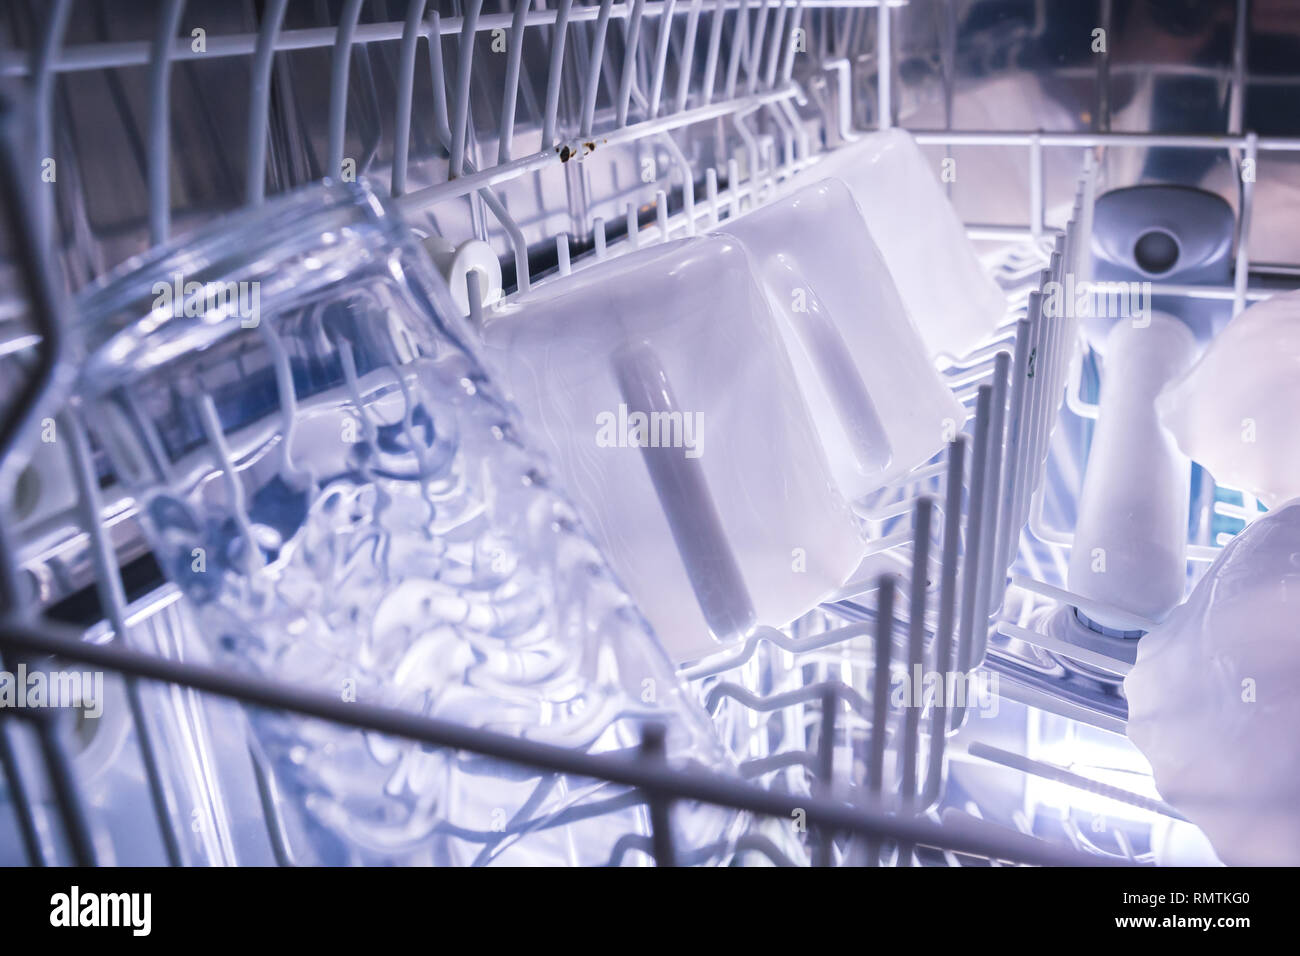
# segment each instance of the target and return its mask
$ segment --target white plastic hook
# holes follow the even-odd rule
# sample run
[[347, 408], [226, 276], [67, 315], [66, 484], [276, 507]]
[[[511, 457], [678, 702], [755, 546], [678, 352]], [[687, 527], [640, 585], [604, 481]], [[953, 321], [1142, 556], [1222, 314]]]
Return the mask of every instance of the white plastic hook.
[[457, 246], [441, 236], [428, 236], [421, 241], [430, 257], [448, 283], [454, 300], [463, 315], [468, 315], [471, 310], [468, 294], [467, 277], [471, 270], [479, 275], [480, 306], [491, 306], [502, 297], [503, 290], [501, 266], [497, 256], [486, 242], [478, 239], [470, 239]]

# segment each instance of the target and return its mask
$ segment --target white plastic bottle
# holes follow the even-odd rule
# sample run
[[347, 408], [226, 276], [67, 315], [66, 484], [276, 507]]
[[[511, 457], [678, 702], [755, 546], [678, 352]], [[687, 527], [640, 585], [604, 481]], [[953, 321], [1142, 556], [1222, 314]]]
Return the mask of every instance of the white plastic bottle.
[[[1146, 316], [1122, 319], [1113, 326], [1104, 342], [1104, 370], [1099, 413], [1086, 467], [1067, 582], [1072, 592], [1154, 621], [1161, 621], [1183, 598], [1186, 581], [1186, 549], [1190, 486], [1190, 462], [1160, 423], [1154, 402], [1165, 385], [1189, 369], [1199, 351], [1193, 333], [1176, 317], [1154, 310]], [[1099, 624], [1125, 630], [1125, 621], [1091, 615]]]

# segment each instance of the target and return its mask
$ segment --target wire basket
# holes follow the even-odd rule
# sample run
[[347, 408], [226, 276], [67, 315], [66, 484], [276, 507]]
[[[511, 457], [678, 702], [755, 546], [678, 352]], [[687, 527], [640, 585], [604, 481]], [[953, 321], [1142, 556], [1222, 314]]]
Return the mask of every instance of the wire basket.
[[[115, 674], [132, 719], [113, 730], [114, 753], [138, 767], [152, 815], [104, 813], [107, 759], [90, 771], [76, 729], [42, 713], [0, 710], [0, 750], [9, 801], [28, 862], [132, 862], [137, 854], [175, 864], [295, 863], [272, 779], [244, 738], [233, 702], [271, 707], [424, 743], [635, 788], [651, 819], [650, 837], [628, 836], [610, 862], [695, 863], [717, 848], [675, 845], [668, 822], [674, 801], [697, 800], [752, 813], [753, 825], [731, 850], [736, 862], [839, 864], [1143, 862], [1150, 858], [1121, 828], [1107, 841], [1084, 835], [1068, 816], [1049, 832], [1022, 816], [992, 822], [951, 774], [953, 757], [1005, 770], [1024, 788], [1039, 780], [1168, 819], [1182, 819], [1158, 800], [1053, 761], [973, 741], [952, 752], [984, 693], [1103, 731], [1122, 731], [1126, 711], [1117, 684], [1131, 662], [1119, 649], [1064, 647], [1036, 626], [1051, 608], [1089, 603], [1063, 589], [1069, 536], [1053, 530], [1053, 465], [1076, 455], [1060, 431], [1096, 415], [1083, 393], [1085, 355], [1074, 320], [1044, 314], [1043, 285], [1087, 272], [1092, 212], [1107, 151], [1154, 146], [1258, 153], [1300, 149], [1300, 141], [1259, 136], [922, 130], [916, 140], [929, 146], [1023, 148], [1030, 162], [1028, 227], [970, 225], [971, 236], [1004, 243], [989, 263], [1009, 300], [996, 337], [942, 369], [969, 417], [946, 451], [874, 497], [857, 515], [872, 542], [858, 575], [821, 607], [782, 630], [758, 629], [745, 644], [683, 669], [738, 763], [743, 780], [667, 768], [648, 736], [636, 761], [596, 756], [336, 699], [194, 663], [192, 624], [175, 589], [156, 586], [132, 511], [101, 455], [75, 426], [53, 456], [39, 445], [41, 423], [61, 418], [73, 359], [61, 330], [64, 297], [120, 262], [218, 215], [316, 179], [365, 177], [391, 194], [417, 231], [486, 243], [500, 259], [505, 297], [646, 245], [695, 234], [757, 205], [866, 125], [888, 128], [895, 119], [897, 2], [869, 0], [524, 0], [487, 10], [482, 0], [228, 5], [161, 0], [117, 18], [74, 0], [14, 9], [2, 70], [14, 101], [5, 118], [10, 301], [0, 313], [0, 356], [23, 384], [7, 397], [0, 490], [7, 494], [37, 465], [55, 500], [0, 524], [7, 615], [0, 645], [7, 666], [51, 657]], [[1043, 168], [1048, 149], [1082, 163], [1065, 222], [1048, 225]], [[970, 697], [928, 696], [896, 704], [890, 692], [913, 669], [958, 677]], [[1230, 299], [1238, 312], [1253, 297], [1247, 243], [1239, 242], [1233, 286], [1165, 292]], [[1245, 523], [1258, 513], [1246, 499], [1206, 506]], [[29, 185], [45, 159], [59, 172], [44, 190]], [[1239, 228], [1249, 224], [1254, 189], [1242, 183]], [[1218, 539], [1191, 547], [1197, 568], [1218, 552]], [[111, 197], [105, 170], [122, 173]], [[103, 117], [80, 113], [102, 99]], [[484, 291], [468, 288], [472, 313]]]

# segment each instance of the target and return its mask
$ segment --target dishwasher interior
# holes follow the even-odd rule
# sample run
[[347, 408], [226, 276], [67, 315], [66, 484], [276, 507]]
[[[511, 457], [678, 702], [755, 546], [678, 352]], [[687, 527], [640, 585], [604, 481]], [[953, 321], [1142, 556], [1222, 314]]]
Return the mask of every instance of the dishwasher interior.
[[[1259, 860], [1214, 840], [1156, 786], [1150, 762], [1129, 739], [1125, 684], [1145, 635], [1174, 612], [1234, 539], [1277, 507], [1183, 455], [1165, 476], [1164, 435], [1098, 437], [1140, 397], [1118, 395], [1123, 344], [1085, 284], [1122, 311], [1133, 294], [1136, 382], [1185, 344], [1190, 356], [1247, 308], [1298, 287], [1300, 241], [1296, 237], [1300, 13], [1284, 0], [244, 0], [14, 1], [0, 17], [7, 170], [0, 311], [0, 561], [5, 571], [2, 671], [99, 673], [92, 708], [1, 709], [0, 863], [291, 865], [316, 863], [979, 866], [1009, 863], [1179, 865]], [[730, 334], [734, 236], [847, 157], [901, 131], [913, 142], [1000, 300], [997, 320], [971, 343], [941, 343], [928, 360], [958, 410], [936, 452], [851, 502], [852, 570], [774, 625], [763, 617], [786, 584], [719, 596], [749, 556], [721, 562], [716, 525], [748, 494], [771, 526], [820, 527], [777, 493], [762, 501], [750, 477], [767, 471], [772, 488], [815, 477], [817, 453], [781, 421], [781, 376], [746, 392], [740, 369], [771, 342]], [[433, 510], [456, 510], [481, 471], [492, 535], [529, 534], [533, 570], [504, 603], [474, 603], [498, 568], [489, 546], [470, 542], [464, 589], [439, 574], [406, 617], [549, 615], [548, 604], [580, 602], [567, 627], [601, 613], [581, 668], [569, 669], [554, 632], [504, 663], [484, 638], [467, 650], [432, 624], [395, 670], [428, 667], [466, 688], [448, 701], [412, 677], [413, 697], [386, 697], [385, 661], [369, 662], [359, 701], [334, 654], [293, 635], [346, 632], [324, 609], [351, 606], [326, 583], [303, 584], [303, 615], [281, 615], [283, 588], [250, 611], [227, 593], [196, 603], [196, 580], [238, 576], [261, 529], [241, 525], [281, 484], [248, 493], [221, 478], [254, 431], [277, 435], [257, 468], [301, 468], [362, 393], [378, 408], [417, 387], [448, 396], [466, 470]], [[620, 595], [678, 555], [601, 555], [546, 479], [474, 438], [497, 379], [545, 387], [604, 347], [612, 324], [694, 282], [691, 303], [715, 295], [712, 420], [737, 479], [711, 502], [691, 456], [645, 456], [658, 501], [610, 480], [611, 516], [663, 511], [707, 624], [739, 616], [727, 642], [660, 635], [667, 658]], [[239, 345], [200, 316], [185, 337], [138, 342], [136, 321], [168, 297], [161, 332], [190, 316], [183, 272], [258, 276], [262, 308], [285, 310]], [[367, 474], [392, 477], [414, 424], [358, 417]], [[389, 374], [379, 354], [398, 341], [418, 353], [429, 333], [399, 318], [426, 301], [449, 321], [428, 367]], [[360, 537], [333, 561], [416, 569], [422, 548], [395, 533], [374, 551]], [[174, 486], [187, 468], [213, 471], [192, 499], [131, 484], [126, 462], [161, 462]], [[624, 352], [623, 407], [643, 380], [691, 366], [692, 355]], [[901, 207], [889, 215], [922, 235], [939, 217]], [[326, 537], [279, 566], [322, 567]], [[207, 533], [246, 545], [220, 555], [189, 547]], [[938, 267], [920, 283], [977, 294]], [[482, 327], [509, 344], [459, 343], [462, 330]], [[582, 708], [535, 696], [581, 685]], [[509, 508], [553, 515], [544, 535]], [[822, 217], [828, 253], [852, 241]], [[1173, 551], [1149, 555], [1171, 514]], [[566, 476], [591, 462], [551, 451]], [[262, 639], [285, 616], [286, 646]]]

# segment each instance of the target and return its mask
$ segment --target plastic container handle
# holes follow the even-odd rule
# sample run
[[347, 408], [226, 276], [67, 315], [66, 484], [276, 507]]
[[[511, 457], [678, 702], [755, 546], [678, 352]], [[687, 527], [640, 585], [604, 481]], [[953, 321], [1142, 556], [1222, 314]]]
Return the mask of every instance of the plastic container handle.
[[[656, 447], [647, 440], [641, 443], [642, 455], [697, 600], [709, 628], [720, 641], [747, 632], [753, 627], [757, 616], [715, 504], [698, 455], [687, 455], [689, 449], [660, 443]], [[660, 358], [647, 343], [624, 349], [614, 357], [615, 374], [630, 415], [637, 412], [662, 422], [672, 421], [671, 415], [684, 420], [686, 414], [677, 401]]]
[[[854, 361], [849, 347], [813, 289], [805, 289], [804, 309], [785, 308], [797, 337], [826, 390], [837, 417], [847, 437], [850, 450], [862, 474], [870, 475], [885, 471], [892, 461], [892, 447], [882, 420]], [[774, 256], [768, 266], [778, 266], [790, 276], [796, 287], [801, 287], [796, 273], [790, 264]]]

